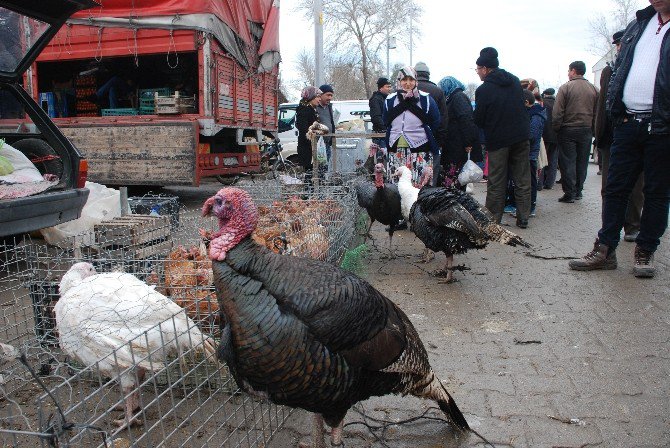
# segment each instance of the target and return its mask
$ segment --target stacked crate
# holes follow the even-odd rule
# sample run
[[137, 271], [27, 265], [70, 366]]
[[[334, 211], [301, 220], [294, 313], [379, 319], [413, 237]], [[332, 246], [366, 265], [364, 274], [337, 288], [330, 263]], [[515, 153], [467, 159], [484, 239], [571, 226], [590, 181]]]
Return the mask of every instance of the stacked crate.
[[159, 88], [141, 89], [138, 91], [139, 103], [139, 113], [142, 115], [150, 114], [151, 115], [155, 114], [155, 96], [168, 96], [172, 95], [172, 90], [168, 87], [163, 87]]
[[75, 80], [76, 100], [76, 116], [80, 117], [91, 116], [98, 116], [98, 105], [89, 99], [92, 95], [96, 94], [97, 88], [97, 84], [96, 77], [92, 75], [80, 76]]

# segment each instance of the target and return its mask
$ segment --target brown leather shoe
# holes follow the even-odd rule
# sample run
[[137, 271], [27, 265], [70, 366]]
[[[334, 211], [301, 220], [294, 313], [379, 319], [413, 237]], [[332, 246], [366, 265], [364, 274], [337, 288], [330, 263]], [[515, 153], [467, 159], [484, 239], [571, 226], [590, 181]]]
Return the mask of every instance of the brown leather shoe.
[[596, 239], [593, 250], [578, 260], [570, 260], [569, 265], [570, 269], [583, 271], [598, 270], [612, 270], [617, 268], [617, 263], [615, 250], [610, 250], [610, 248]]
[[655, 275], [655, 268], [653, 263], [654, 257], [654, 253], [645, 250], [636, 245], [634, 254], [635, 262], [633, 272], [636, 277], [645, 278], [653, 278]]

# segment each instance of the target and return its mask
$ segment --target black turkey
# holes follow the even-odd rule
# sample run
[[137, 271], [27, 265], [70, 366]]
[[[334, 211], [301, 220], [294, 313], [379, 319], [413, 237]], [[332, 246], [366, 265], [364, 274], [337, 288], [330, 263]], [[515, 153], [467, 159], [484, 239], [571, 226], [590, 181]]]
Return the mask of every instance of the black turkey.
[[417, 199], [410, 211], [410, 229], [423, 242], [427, 249], [437, 252], [444, 252], [447, 258], [445, 268], [441, 273], [445, 275], [448, 283], [453, 281], [453, 255], [465, 253], [470, 249], [480, 249], [486, 247], [489, 241], [494, 241], [512, 246], [520, 245], [526, 247], [531, 247], [522, 238], [497, 224], [490, 212], [470, 195], [458, 189], [426, 186], [421, 189]]
[[392, 243], [393, 234], [402, 218], [400, 196], [397, 185], [384, 181], [384, 169], [382, 163], [376, 163], [374, 171], [375, 178], [374, 183], [367, 181], [359, 183], [356, 187], [356, 192], [358, 204], [367, 211], [371, 221], [368, 230], [368, 235], [373, 223], [377, 221], [389, 226], [389, 248], [393, 256]]
[[335, 447], [341, 444], [342, 422], [349, 408], [359, 401], [387, 394], [408, 394], [434, 400], [460, 431], [469, 429], [467, 422], [446, 389], [431, 369], [426, 351], [415, 329], [405, 314], [393, 303], [364, 280], [331, 264], [311, 259], [282, 256], [256, 244], [250, 236], [257, 224], [258, 212], [249, 194], [237, 188], [224, 188], [204, 203], [203, 214], [218, 216], [220, 230], [209, 236], [214, 282], [220, 307], [226, 321], [218, 354], [227, 364], [238, 384], [247, 391], [263, 394], [275, 403], [302, 408], [316, 414], [314, 446], [323, 446], [323, 421], [332, 427], [331, 442]]

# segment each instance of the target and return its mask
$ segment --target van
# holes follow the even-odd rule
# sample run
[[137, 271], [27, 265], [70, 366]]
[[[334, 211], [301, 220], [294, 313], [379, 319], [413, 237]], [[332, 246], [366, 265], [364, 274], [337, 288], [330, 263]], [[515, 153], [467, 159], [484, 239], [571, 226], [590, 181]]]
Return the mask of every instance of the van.
[[[294, 163], [298, 164], [297, 147], [298, 131], [295, 125], [295, 116], [298, 103], [284, 103], [279, 106], [278, 113], [278, 137], [282, 145], [282, 156]], [[370, 115], [369, 102], [366, 100], [344, 100], [342, 101], [332, 101], [336, 129], [341, 129], [354, 120], [363, 120], [363, 124], [366, 131], [368, 131], [370, 120]], [[369, 139], [354, 139], [342, 138], [337, 140], [337, 147], [341, 149], [353, 149], [359, 146], [363, 149], [368, 147], [370, 142]]]

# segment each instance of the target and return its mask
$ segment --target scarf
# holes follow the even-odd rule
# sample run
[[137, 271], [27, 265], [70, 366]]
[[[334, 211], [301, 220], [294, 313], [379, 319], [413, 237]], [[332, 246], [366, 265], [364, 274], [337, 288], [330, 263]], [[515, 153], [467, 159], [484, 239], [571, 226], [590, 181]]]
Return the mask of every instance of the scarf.
[[439, 81], [438, 85], [443, 92], [444, 92], [445, 98], [449, 98], [452, 93], [457, 89], [461, 89], [461, 90], [465, 91], [465, 87], [460, 81], [455, 78], [451, 76], [448, 76], [443, 78]]

